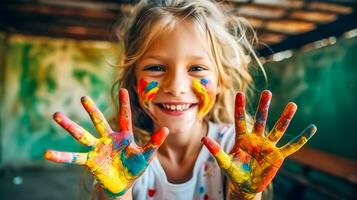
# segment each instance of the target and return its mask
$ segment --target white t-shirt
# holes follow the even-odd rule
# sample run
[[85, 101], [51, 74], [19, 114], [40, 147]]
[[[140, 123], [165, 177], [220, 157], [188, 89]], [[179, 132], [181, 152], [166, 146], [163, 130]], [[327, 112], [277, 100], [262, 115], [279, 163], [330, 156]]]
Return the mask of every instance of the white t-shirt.
[[[157, 157], [153, 158], [152, 162], [141, 177], [136, 182], [133, 187], [133, 199], [138, 200], [180, 200], [185, 199], [219, 200], [224, 199], [225, 188], [224, 187], [224, 176], [213, 156], [209, 152], [206, 147], [203, 146], [199, 154], [193, 170], [193, 175], [191, 179], [184, 183], [179, 184], [175, 184], [168, 182], [167, 177]], [[234, 125], [218, 124], [210, 122], [208, 124], [208, 136], [216, 140], [226, 152], [230, 151], [234, 144], [235, 133], [234, 132]]]

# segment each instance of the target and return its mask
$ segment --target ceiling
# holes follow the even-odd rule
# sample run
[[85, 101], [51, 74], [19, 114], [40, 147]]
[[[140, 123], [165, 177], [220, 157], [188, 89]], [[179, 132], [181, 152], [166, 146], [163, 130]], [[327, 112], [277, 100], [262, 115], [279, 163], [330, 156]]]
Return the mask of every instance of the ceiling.
[[[333, 36], [337, 37], [350, 30], [357, 28], [357, 14], [356, 16], [357, 2], [354, 0], [326, 0], [322, 1], [304, 0], [221, 0], [220, 3], [224, 4], [228, 11], [236, 15], [245, 17], [256, 30], [259, 38], [262, 43], [269, 46], [260, 46], [258, 50], [261, 56], [267, 56], [275, 52], [283, 51], [289, 49], [298, 49], [304, 45], [321, 39]], [[88, 0], [84, 1], [78, 0], [9, 0], [0, 2], [0, 31], [6, 32], [10, 34], [17, 33], [28, 35], [45, 36], [64, 38], [70, 38], [82, 40], [92, 40], [111, 41], [115, 40], [113, 28], [118, 21], [123, 18], [123, 12], [132, 8], [137, 0]]]

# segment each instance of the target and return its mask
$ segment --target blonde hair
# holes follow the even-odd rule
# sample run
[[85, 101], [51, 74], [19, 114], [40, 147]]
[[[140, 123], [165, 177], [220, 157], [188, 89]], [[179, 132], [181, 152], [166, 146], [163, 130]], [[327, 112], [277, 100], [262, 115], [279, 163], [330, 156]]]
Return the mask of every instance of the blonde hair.
[[[191, 22], [207, 36], [211, 57], [216, 67], [218, 78], [218, 83], [221, 89], [214, 106], [205, 118], [214, 122], [227, 123], [233, 123], [234, 117], [233, 113], [234, 109], [234, 96], [237, 91], [241, 91], [245, 93], [251, 93], [253, 86], [252, 82], [253, 80], [248, 68], [249, 58], [249, 54], [255, 58], [259, 62], [248, 39], [247, 34], [251, 29], [244, 20], [235, 16], [231, 16], [224, 12], [217, 3], [207, 0], [169, 0], [153, 1], [143, 0], [135, 8], [128, 21], [122, 23], [118, 30], [119, 41], [123, 47], [123, 51], [121, 57], [122, 62], [119, 65], [119, 78], [113, 86], [112, 91], [113, 98], [117, 96], [117, 90], [119, 86], [128, 89], [131, 99], [133, 123], [136, 140], [140, 143], [144, 142], [149, 138], [153, 128], [153, 124], [150, 118], [139, 105], [138, 97], [136, 91], [135, 64], [141, 57], [159, 34], [171, 27], [179, 20], [187, 20]], [[252, 35], [255, 36], [254, 31], [251, 31]]]

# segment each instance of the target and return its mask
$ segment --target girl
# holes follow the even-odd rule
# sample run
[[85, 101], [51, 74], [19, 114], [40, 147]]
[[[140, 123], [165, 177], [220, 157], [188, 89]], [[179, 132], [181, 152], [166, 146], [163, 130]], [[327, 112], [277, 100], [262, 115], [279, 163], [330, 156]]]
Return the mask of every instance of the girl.
[[[261, 192], [269, 185], [285, 158], [300, 148], [316, 132], [316, 127], [311, 125], [289, 143], [279, 148], [274, 146], [282, 136], [295, 112], [297, 106], [293, 103], [289, 103], [273, 129], [265, 136], [264, 132], [271, 95], [269, 91], [262, 92], [253, 127], [249, 125], [245, 111], [245, 93], [250, 85], [252, 79], [248, 72], [246, 52], [253, 53], [244, 33], [241, 22], [227, 17], [214, 2], [206, 0], [167, 0], [158, 2], [143, 1], [138, 4], [134, 17], [124, 35], [124, 57], [120, 86], [128, 89], [120, 89], [119, 94], [120, 109], [119, 114], [119, 131], [113, 131], [93, 102], [89, 97], [83, 97], [81, 101], [91, 118], [100, 135], [100, 139], [95, 137], [60, 113], [55, 113], [54, 120], [63, 127], [76, 139], [83, 144], [94, 148], [89, 153], [74, 153], [49, 150], [45, 153], [45, 158], [52, 161], [78, 164], [87, 166], [109, 198], [124, 199], [261, 199]], [[236, 90], [239, 90], [235, 103], [232, 102]], [[236, 109], [233, 115], [233, 105]]]

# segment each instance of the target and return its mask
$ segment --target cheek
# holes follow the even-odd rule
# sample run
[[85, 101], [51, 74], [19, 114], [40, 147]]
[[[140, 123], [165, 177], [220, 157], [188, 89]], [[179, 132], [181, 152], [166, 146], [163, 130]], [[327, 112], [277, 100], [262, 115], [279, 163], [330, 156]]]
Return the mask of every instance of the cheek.
[[159, 90], [158, 83], [157, 81], [146, 81], [145, 79], [141, 78], [138, 83], [137, 92], [138, 92], [139, 100], [141, 105], [148, 109], [153, 98], [158, 91]]
[[204, 79], [205, 78], [198, 80], [199, 79], [194, 79], [192, 83], [193, 90], [196, 94], [200, 100], [199, 107], [199, 112], [198, 114], [200, 118], [202, 118], [210, 111], [214, 104], [216, 94], [215, 94], [212, 82], [208, 79]]

